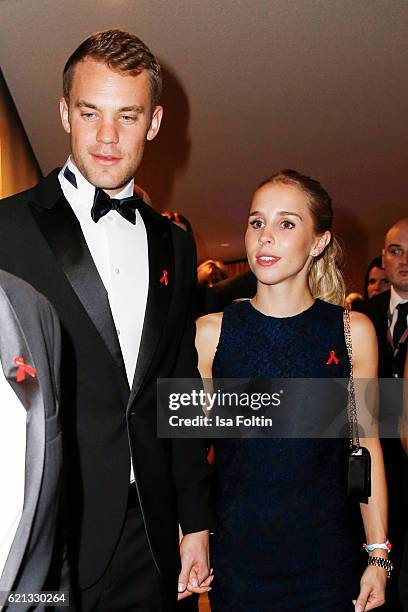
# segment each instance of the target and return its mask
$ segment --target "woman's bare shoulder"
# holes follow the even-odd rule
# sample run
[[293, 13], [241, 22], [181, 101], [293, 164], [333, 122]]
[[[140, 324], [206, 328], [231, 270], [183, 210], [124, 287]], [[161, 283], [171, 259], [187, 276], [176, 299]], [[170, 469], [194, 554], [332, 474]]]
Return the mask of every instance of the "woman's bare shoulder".
[[372, 378], [377, 376], [378, 354], [378, 348], [376, 332], [374, 326], [369, 318], [363, 313], [352, 311], [350, 314], [350, 319], [351, 335], [353, 356], [354, 376], [357, 378]]
[[210, 337], [215, 334], [219, 334], [221, 328], [223, 316], [223, 312], [218, 312], [216, 313], [212, 313], [198, 318], [196, 322], [197, 332], [200, 336], [206, 336]]
[[364, 341], [368, 338], [372, 339], [376, 338], [376, 334], [374, 326], [368, 316], [360, 312], [356, 311], [350, 311], [350, 319], [351, 331], [353, 336], [357, 340]]

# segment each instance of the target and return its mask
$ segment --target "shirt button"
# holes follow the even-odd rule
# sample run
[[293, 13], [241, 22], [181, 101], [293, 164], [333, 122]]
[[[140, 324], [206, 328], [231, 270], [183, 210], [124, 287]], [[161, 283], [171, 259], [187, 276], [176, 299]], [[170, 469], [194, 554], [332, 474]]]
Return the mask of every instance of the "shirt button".
[[119, 329], [115, 330], [117, 331], [117, 335], [120, 336], [120, 330]]
[[120, 273], [120, 269], [119, 268], [115, 268], [115, 274], [119, 275]]

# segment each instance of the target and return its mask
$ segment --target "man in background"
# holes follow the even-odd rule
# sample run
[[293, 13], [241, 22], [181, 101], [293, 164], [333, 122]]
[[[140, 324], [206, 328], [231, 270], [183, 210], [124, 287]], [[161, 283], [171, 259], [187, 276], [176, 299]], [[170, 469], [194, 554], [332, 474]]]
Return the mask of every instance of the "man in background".
[[368, 302], [367, 311], [376, 328], [379, 345], [379, 377], [402, 377], [407, 347], [408, 291], [408, 217], [400, 220], [391, 227], [386, 234], [382, 257], [383, 267], [391, 286], [389, 290], [375, 296]]

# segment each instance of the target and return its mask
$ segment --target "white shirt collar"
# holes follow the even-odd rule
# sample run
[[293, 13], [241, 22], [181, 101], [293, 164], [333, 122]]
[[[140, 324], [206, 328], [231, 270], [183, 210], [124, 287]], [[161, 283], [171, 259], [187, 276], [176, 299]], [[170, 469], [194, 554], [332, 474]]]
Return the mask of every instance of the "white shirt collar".
[[391, 291], [390, 302], [389, 307], [391, 315], [393, 314], [395, 309], [398, 305], [398, 304], [407, 302], [408, 300], [403, 298], [396, 292], [395, 288], [391, 285]]

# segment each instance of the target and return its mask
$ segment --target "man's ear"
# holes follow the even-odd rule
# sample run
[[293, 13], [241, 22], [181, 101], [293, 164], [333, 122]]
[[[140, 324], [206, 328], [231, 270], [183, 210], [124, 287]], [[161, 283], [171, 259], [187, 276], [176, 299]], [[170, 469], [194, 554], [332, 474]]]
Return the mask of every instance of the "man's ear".
[[329, 243], [331, 239], [331, 233], [330, 231], [326, 231], [320, 236], [319, 236], [317, 241], [310, 252], [310, 256], [316, 257], [320, 255], [324, 250]]
[[69, 114], [68, 105], [66, 99], [62, 96], [59, 103], [61, 120], [64, 130], [69, 134], [71, 131], [69, 120]]
[[151, 121], [150, 126], [146, 138], [150, 141], [154, 139], [159, 131], [163, 115], [163, 106], [156, 106], [153, 112]]

